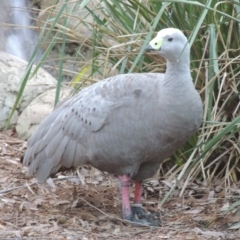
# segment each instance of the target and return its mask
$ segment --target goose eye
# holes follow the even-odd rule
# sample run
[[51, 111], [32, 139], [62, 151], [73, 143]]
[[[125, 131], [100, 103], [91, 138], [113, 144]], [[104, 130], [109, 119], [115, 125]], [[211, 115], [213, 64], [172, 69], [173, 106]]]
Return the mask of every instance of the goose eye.
[[171, 42], [172, 42], [173, 38], [168, 38], [168, 41]]

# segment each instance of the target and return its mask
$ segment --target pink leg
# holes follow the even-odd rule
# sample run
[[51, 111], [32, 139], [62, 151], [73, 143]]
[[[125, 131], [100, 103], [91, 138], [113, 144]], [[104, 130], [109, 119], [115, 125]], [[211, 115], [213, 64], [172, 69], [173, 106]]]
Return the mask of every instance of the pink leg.
[[119, 180], [121, 185], [122, 204], [123, 219], [128, 219], [131, 215], [132, 214], [131, 209], [129, 198], [129, 183], [131, 179], [126, 175], [122, 175], [124, 176], [119, 176]]
[[124, 176], [119, 176], [119, 179], [121, 186], [122, 206], [123, 218], [130, 221], [137, 226], [145, 225], [154, 226], [159, 226], [160, 222], [160, 221], [156, 220], [156, 222], [153, 218], [152, 214], [146, 214], [142, 208], [141, 204], [140, 204], [142, 189], [142, 182], [140, 181], [136, 181], [135, 183], [134, 204], [131, 209], [129, 198], [129, 183], [131, 179], [126, 175], [122, 175]]
[[141, 202], [142, 187], [142, 182], [140, 181], [136, 181], [135, 184], [134, 200], [134, 204], [140, 204]]

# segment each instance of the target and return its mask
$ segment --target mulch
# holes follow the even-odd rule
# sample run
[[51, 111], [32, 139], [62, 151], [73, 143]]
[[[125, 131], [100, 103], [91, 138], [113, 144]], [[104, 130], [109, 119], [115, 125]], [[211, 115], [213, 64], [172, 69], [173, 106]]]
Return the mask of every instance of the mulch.
[[[117, 179], [113, 176], [101, 172], [89, 166], [83, 166], [74, 171], [64, 172], [50, 179], [44, 184], [38, 184], [35, 178], [27, 176], [27, 169], [22, 167], [20, 160], [26, 146], [26, 142], [17, 138], [14, 132], [9, 131], [0, 133], [0, 238], [5, 239], [86, 239], [162, 239], [177, 240], [234, 239], [240, 239], [239, 223], [240, 219], [240, 212], [237, 206], [227, 211], [232, 204], [237, 202], [240, 190], [239, 184], [227, 188], [221, 180], [215, 180], [211, 183], [205, 184], [198, 182], [190, 182], [180, 198], [180, 194], [182, 187], [180, 183], [169, 199], [160, 207], [159, 203], [168, 192], [174, 180], [170, 181], [161, 177], [146, 180], [144, 184], [143, 205], [146, 211], [154, 212], [161, 211], [161, 227], [137, 227], [121, 219], [121, 200], [119, 194], [119, 187]], [[133, 185], [129, 196], [133, 197]]]

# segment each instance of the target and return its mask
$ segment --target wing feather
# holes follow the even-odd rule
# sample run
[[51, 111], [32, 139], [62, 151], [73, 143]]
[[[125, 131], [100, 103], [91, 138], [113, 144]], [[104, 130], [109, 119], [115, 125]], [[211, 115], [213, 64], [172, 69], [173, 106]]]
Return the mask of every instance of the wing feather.
[[61, 163], [64, 167], [69, 168], [73, 166], [73, 162], [75, 158], [76, 150], [77, 146], [77, 142], [71, 139], [69, 139], [68, 145], [67, 143], [64, 153], [63, 151], [62, 159]]
[[45, 148], [46, 157], [49, 159], [53, 157], [54, 154], [58, 151], [59, 151], [59, 145], [61, 145], [63, 137], [64, 137], [63, 133], [61, 129], [59, 129], [58, 132], [55, 133], [57, 134], [53, 134], [52, 137], [51, 141], [49, 142]]

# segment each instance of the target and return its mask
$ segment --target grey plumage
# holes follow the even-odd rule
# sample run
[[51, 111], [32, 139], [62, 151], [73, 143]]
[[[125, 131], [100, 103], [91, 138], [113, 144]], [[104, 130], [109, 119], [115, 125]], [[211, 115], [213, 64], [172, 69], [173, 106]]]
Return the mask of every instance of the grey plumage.
[[[202, 117], [202, 103], [199, 95], [195, 89], [191, 78], [189, 66], [189, 48], [186, 37], [178, 29], [166, 29], [159, 32], [163, 41], [160, 49], [154, 49], [167, 59], [167, 70], [165, 74], [157, 73], [141, 73], [119, 75], [106, 79], [86, 88], [54, 110], [40, 125], [38, 129], [28, 142], [23, 164], [28, 167], [28, 174], [36, 176], [39, 182], [44, 182], [51, 174], [55, 173], [62, 167], [70, 168], [85, 164], [89, 164], [99, 169], [119, 176], [128, 175], [135, 180], [142, 180], [154, 175], [162, 161], [173, 153], [186, 142], [189, 137], [197, 130], [201, 123]], [[169, 41], [170, 36], [175, 42]]]

